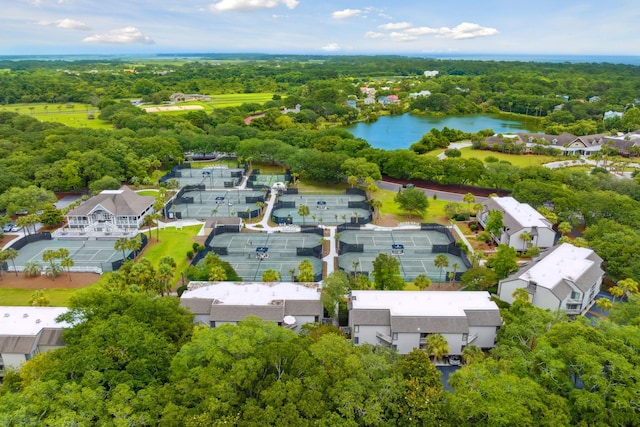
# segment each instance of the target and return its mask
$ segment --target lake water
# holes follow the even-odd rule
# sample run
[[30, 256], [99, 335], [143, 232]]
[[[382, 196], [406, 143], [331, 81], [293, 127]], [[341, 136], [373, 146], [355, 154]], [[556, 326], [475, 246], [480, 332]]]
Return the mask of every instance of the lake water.
[[397, 116], [382, 116], [374, 123], [361, 123], [345, 128], [355, 136], [367, 140], [372, 147], [389, 150], [409, 148], [411, 144], [417, 142], [433, 128], [442, 129], [446, 127], [472, 133], [487, 129], [493, 129], [495, 133], [510, 133], [524, 131], [536, 132], [535, 120], [528, 120], [525, 127], [525, 121], [520, 121], [509, 119], [503, 119], [496, 115], [473, 115], [438, 117], [416, 116], [408, 114]]

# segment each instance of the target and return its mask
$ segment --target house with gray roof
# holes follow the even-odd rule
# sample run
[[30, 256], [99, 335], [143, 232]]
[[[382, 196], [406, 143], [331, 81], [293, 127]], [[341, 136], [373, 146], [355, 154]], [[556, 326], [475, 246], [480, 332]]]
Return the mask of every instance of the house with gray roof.
[[586, 313], [594, 302], [603, 279], [604, 272], [601, 268], [602, 259], [592, 250], [587, 248], [580, 248], [567, 243], [563, 243], [544, 252], [538, 258], [524, 266], [517, 272], [499, 282], [498, 292], [500, 299], [510, 303], [514, 301], [513, 294], [516, 289], [522, 288], [527, 290], [531, 302], [537, 307], [553, 310], [563, 310], [572, 315], [580, 315]]
[[64, 322], [60, 323], [55, 321], [58, 316], [67, 312], [68, 308], [58, 307], [19, 307], [5, 306], [0, 308], [0, 376], [2, 376], [5, 368], [17, 369], [25, 362], [33, 358], [36, 354], [63, 347], [62, 333], [63, 329], [70, 326]]
[[298, 332], [303, 325], [307, 323], [320, 322], [323, 316], [323, 307], [320, 297], [320, 288], [315, 284], [284, 283], [204, 282], [191, 282], [181, 297], [181, 305], [194, 313], [196, 322], [212, 327], [216, 327], [225, 324], [235, 324], [249, 316], [256, 316], [265, 321], [270, 321]]
[[433, 334], [441, 334], [447, 339], [451, 355], [460, 355], [466, 345], [473, 344], [484, 349], [494, 348], [497, 330], [503, 324], [497, 304], [490, 300], [489, 292], [413, 291], [366, 291], [352, 291], [349, 306], [349, 325], [354, 344], [370, 344], [390, 347], [402, 354], [407, 354], [415, 348], [425, 349], [428, 335]]
[[[493, 197], [486, 200], [482, 209], [478, 212], [477, 217], [478, 221], [483, 228], [486, 227], [486, 223], [490, 212], [496, 210], [502, 212], [504, 226], [498, 235], [493, 236], [496, 243], [508, 245], [521, 252], [526, 251], [528, 244], [543, 248], [548, 248], [554, 245], [556, 239], [557, 233], [553, 230], [551, 222], [531, 206], [525, 203], [521, 203], [512, 197]], [[531, 238], [530, 242], [524, 241], [521, 237], [524, 232], [528, 233]]]
[[68, 227], [88, 231], [105, 231], [105, 232], [140, 228], [146, 215], [154, 213], [153, 204], [156, 199], [152, 196], [141, 196], [124, 185], [120, 190], [105, 190], [76, 207], [67, 214]]

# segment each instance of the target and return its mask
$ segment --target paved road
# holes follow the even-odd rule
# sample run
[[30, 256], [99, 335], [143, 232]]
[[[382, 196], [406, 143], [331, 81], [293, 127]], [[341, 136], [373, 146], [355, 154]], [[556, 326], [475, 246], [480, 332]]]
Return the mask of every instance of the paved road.
[[[427, 189], [423, 189], [419, 188], [432, 200], [434, 193], [437, 197], [437, 199], [442, 200], [457, 202], [463, 202], [463, 194], [454, 193], [435, 190]], [[378, 188], [385, 190], [396, 191], [402, 186], [395, 183], [383, 181], [379, 181], [377, 184]], [[476, 202], [481, 202], [487, 199], [484, 197], [476, 196]]]

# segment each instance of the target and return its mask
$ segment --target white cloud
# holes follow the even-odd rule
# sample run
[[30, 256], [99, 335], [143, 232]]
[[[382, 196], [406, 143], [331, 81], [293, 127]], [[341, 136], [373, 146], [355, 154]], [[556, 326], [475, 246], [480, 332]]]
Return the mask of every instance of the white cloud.
[[331, 16], [335, 19], [340, 19], [338, 20], [346, 19], [360, 15], [362, 11], [359, 9], [343, 9], [345, 10], [337, 11], [333, 12]]
[[409, 28], [405, 30], [405, 33], [418, 36], [420, 35], [435, 34], [439, 32], [439, 30], [435, 28], [425, 27], [417, 27], [415, 28]]
[[408, 41], [412, 41], [417, 39], [417, 37], [406, 33], [404, 32], [393, 32], [389, 34], [390, 39], [394, 41], [398, 41], [403, 42]]
[[378, 32], [371, 31], [367, 31], [364, 36], [365, 38], [378, 39], [386, 37], [386, 34]]
[[141, 31], [134, 27], [124, 27], [126, 28], [112, 30], [106, 33], [93, 35], [82, 40], [83, 42], [90, 43], [119, 44], [154, 44], [155, 42], [148, 37], [142, 34]]
[[57, 27], [60, 28], [76, 30], [90, 30], [90, 27], [88, 26], [84, 23], [83, 22], [66, 18], [68, 19], [64, 19], [56, 21]]
[[438, 30], [438, 36], [440, 37], [456, 39], [467, 39], [494, 35], [498, 34], [498, 29], [487, 27], [483, 27], [477, 24], [464, 22], [451, 29], [447, 27], [443, 27]]
[[58, 28], [75, 30], [86, 31], [91, 29], [83, 22], [71, 19], [61, 19], [63, 20], [47, 21], [41, 21], [37, 22], [38, 25], [47, 26], [54, 26]]
[[401, 30], [409, 28], [413, 25], [412, 24], [408, 22], [400, 22], [396, 23], [391, 23], [380, 25], [378, 28], [385, 30]]
[[329, 51], [334, 52], [332, 51], [337, 51], [341, 50], [341, 47], [336, 43], [330, 43], [330, 44], [323, 46], [321, 49], [325, 51]]
[[401, 31], [392, 31], [388, 33], [370, 31], [364, 34], [364, 38], [381, 39], [386, 39], [399, 42], [404, 42], [416, 40], [421, 36], [430, 35], [434, 35], [438, 38], [448, 38], [458, 40], [489, 36], [495, 35], [499, 33], [497, 29], [488, 27], [483, 27], [477, 24], [464, 22], [453, 28], [446, 27], [434, 28], [424, 26], [420, 27], [412, 27], [410, 23], [406, 22], [399, 22], [380, 25], [378, 28], [385, 30], [403, 30]]
[[208, 7], [213, 11], [225, 12], [226, 11], [238, 11], [260, 9], [272, 9], [282, 4], [291, 9], [295, 9], [299, 3], [299, 0], [221, 0], [212, 4]]

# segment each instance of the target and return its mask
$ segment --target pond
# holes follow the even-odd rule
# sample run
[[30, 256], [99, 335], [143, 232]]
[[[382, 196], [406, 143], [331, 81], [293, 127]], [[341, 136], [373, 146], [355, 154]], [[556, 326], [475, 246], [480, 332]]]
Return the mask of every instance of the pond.
[[509, 133], [525, 131], [536, 132], [536, 121], [532, 119], [522, 121], [502, 118], [498, 115], [471, 115], [438, 117], [418, 116], [407, 114], [398, 116], [382, 116], [374, 123], [360, 123], [345, 128], [355, 136], [366, 140], [374, 148], [389, 150], [409, 148], [414, 143], [418, 141], [433, 128], [442, 129], [446, 127], [472, 133], [491, 128], [496, 133]]

